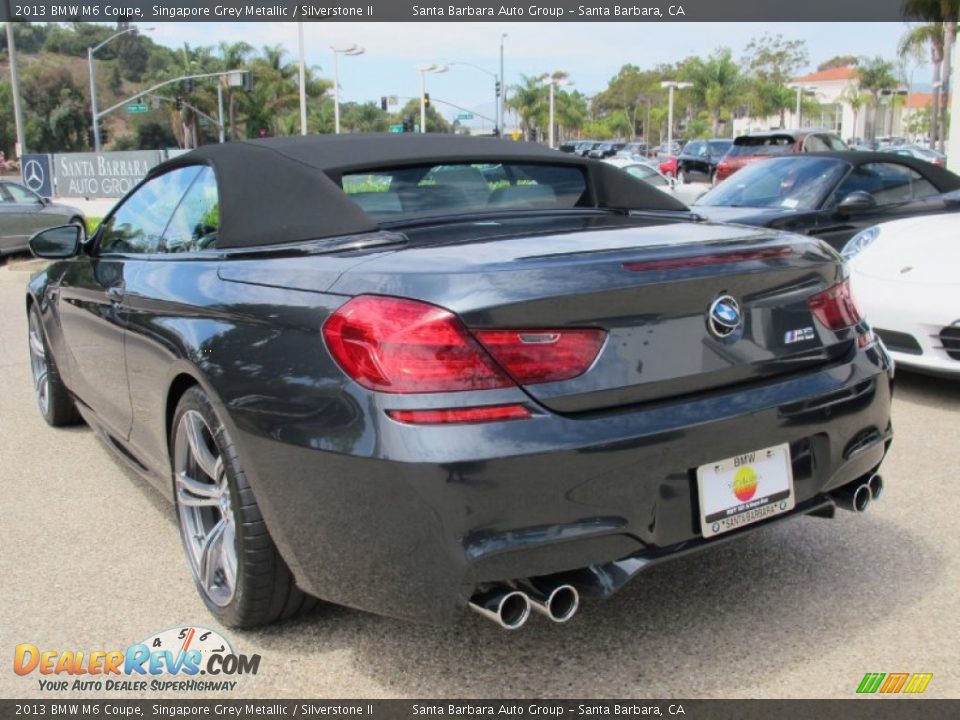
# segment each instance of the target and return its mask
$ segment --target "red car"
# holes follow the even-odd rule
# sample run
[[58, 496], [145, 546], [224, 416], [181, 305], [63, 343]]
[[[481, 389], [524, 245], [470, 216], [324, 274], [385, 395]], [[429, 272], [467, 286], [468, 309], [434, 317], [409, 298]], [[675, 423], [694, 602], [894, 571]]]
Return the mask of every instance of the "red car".
[[715, 183], [719, 183], [746, 165], [770, 157], [805, 152], [840, 151], [849, 149], [845, 143], [831, 131], [820, 129], [805, 129], [801, 130], [777, 130], [753, 133], [735, 138], [732, 147], [716, 167]]
[[659, 163], [659, 170], [661, 174], [667, 177], [672, 178], [676, 177], [677, 171], [677, 156], [670, 156], [669, 158]]

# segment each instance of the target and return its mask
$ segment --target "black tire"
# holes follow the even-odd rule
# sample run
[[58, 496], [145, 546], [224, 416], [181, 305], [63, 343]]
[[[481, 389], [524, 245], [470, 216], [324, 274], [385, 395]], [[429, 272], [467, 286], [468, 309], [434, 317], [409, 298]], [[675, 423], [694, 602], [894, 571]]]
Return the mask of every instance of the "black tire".
[[[177, 517], [185, 550], [198, 592], [210, 611], [224, 625], [237, 628], [250, 628], [290, 618], [314, 608], [318, 600], [303, 592], [296, 586], [293, 576], [273, 542], [246, 477], [234, 444], [204, 391], [195, 385], [186, 391], [177, 405], [170, 435], [170, 446]], [[225, 604], [217, 602], [205, 586], [192, 559], [177, 481], [177, 434], [183, 417], [192, 411], [199, 414], [206, 424], [212, 448], [218, 452], [225, 484], [229, 491], [229, 503], [235, 540], [236, 566], [233, 596]]]
[[30, 307], [28, 315], [28, 346], [31, 358], [31, 368], [35, 396], [41, 415], [50, 426], [59, 427], [74, 425], [80, 422], [81, 418], [76, 408], [74, 401], [60, 376], [45, 336], [39, 310], [34, 302]]

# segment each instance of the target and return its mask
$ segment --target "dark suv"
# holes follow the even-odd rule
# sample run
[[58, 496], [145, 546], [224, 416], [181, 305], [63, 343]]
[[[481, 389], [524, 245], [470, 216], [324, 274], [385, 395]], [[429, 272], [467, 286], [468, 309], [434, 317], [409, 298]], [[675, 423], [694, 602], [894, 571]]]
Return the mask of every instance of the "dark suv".
[[713, 182], [717, 166], [732, 145], [732, 141], [728, 139], [711, 139], [707, 140], [691, 140], [684, 146], [683, 150], [677, 158], [677, 181], [681, 184], [691, 181], [702, 181]]
[[769, 157], [804, 152], [839, 151], [850, 149], [834, 132], [822, 129], [804, 129], [802, 130], [777, 130], [753, 133], [736, 137], [731, 148], [722, 162], [718, 165], [716, 173], [716, 182], [720, 182], [748, 164]]

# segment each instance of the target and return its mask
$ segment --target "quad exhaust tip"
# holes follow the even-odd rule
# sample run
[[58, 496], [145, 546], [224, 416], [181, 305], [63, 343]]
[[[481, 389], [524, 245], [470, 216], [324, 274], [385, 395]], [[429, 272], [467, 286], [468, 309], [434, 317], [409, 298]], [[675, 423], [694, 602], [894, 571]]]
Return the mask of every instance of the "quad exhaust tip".
[[529, 618], [531, 606], [530, 599], [526, 593], [519, 590], [501, 587], [474, 596], [469, 602], [469, 607], [482, 616], [494, 622], [504, 629], [511, 630], [516, 630], [523, 626]]
[[564, 623], [570, 620], [576, 613], [579, 607], [579, 593], [572, 585], [566, 584], [557, 585], [551, 588], [535, 581], [526, 581], [523, 585], [523, 589], [528, 595], [533, 609], [556, 623]]

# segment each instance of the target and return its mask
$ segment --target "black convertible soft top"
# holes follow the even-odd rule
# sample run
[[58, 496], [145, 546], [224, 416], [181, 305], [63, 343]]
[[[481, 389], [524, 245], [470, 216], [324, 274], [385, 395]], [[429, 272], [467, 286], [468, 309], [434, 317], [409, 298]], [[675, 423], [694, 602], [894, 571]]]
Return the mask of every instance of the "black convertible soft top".
[[221, 222], [217, 247], [248, 247], [277, 244], [376, 231], [380, 225], [352, 201], [340, 186], [341, 177], [346, 173], [429, 164], [480, 163], [506, 162], [584, 167], [588, 197], [583, 206], [624, 210], [687, 210], [685, 204], [609, 164], [567, 155], [532, 143], [448, 135], [418, 134], [354, 134], [297, 136], [207, 145], [153, 167], [148, 179], [176, 167], [199, 164], [212, 166], [217, 176]]

